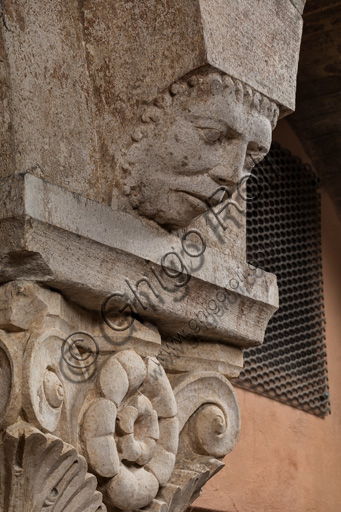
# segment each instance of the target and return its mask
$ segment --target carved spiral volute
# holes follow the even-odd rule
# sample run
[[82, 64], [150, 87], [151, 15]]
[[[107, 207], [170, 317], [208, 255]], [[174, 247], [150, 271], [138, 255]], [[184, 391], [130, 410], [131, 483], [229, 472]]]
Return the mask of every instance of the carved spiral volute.
[[238, 440], [240, 429], [240, 415], [238, 402], [233, 388], [227, 379], [215, 372], [198, 372], [185, 375], [175, 379], [173, 383], [178, 406], [178, 412], [181, 432], [180, 443], [181, 448], [188, 457], [193, 457], [197, 454], [222, 458], [233, 450]]

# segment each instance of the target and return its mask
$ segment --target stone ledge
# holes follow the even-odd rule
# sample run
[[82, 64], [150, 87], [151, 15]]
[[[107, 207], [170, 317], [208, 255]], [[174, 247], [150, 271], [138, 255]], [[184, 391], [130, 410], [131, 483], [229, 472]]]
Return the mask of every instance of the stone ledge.
[[[201, 265], [195, 270], [196, 261], [184, 253], [179, 238], [122, 212], [116, 211], [107, 206], [84, 198], [29, 174], [2, 179], [1, 188], [0, 232], [1, 250], [0, 283], [16, 279], [32, 279], [49, 285], [83, 307], [98, 311], [105, 298], [117, 291], [128, 294], [136, 309], [138, 317], [155, 323], [163, 336], [175, 335], [180, 329], [185, 329], [189, 337], [220, 341], [239, 346], [253, 346], [261, 343], [267, 323], [278, 306], [278, 294], [275, 276], [265, 273], [250, 284], [250, 271], [245, 263], [238, 262], [215, 249], [207, 247]], [[178, 277], [188, 281], [188, 285], [174, 288], [174, 279], [167, 279], [161, 268], [161, 258], [170, 251], [177, 253], [183, 262], [182, 272]], [[224, 303], [222, 292], [229, 298], [228, 307], [213, 329], [208, 306], [220, 291], [220, 300]], [[133, 289], [143, 277], [144, 283], [138, 288], [140, 301], [135, 298], [127, 282]], [[192, 332], [187, 325], [193, 318], [199, 326], [199, 332]], [[171, 283], [174, 291], [163, 290], [156, 276], [169, 288]], [[165, 261], [164, 268], [174, 274], [174, 268]], [[238, 284], [235, 291], [231, 286]]]

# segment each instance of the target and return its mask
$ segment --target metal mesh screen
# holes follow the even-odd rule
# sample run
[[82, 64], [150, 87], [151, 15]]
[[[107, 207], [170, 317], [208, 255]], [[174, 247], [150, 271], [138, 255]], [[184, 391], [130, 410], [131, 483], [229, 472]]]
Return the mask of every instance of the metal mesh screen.
[[320, 198], [317, 179], [310, 168], [277, 144], [273, 144], [268, 157], [254, 169], [247, 185], [248, 208], [247, 213], [247, 260], [255, 266], [277, 275], [279, 292], [280, 307], [269, 323], [262, 347], [244, 350], [245, 362], [244, 370], [234, 384], [323, 417], [330, 412], [327, 371], [321, 254]]

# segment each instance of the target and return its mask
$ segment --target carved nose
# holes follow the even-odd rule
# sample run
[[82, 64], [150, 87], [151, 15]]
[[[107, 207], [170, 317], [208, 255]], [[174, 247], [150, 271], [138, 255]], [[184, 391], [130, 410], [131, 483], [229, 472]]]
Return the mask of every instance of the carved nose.
[[233, 186], [237, 185], [244, 175], [245, 158], [247, 147], [243, 139], [234, 139], [233, 141], [229, 140], [222, 147], [221, 160], [223, 164], [218, 165], [209, 172], [210, 177], [217, 183], [220, 185]]
[[212, 169], [209, 173], [210, 177], [217, 183], [224, 186], [236, 186], [242, 178], [244, 174], [245, 155], [244, 154], [240, 157], [235, 159], [231, 162], [231, 168], [227, 165], [219, 165]]
[[241, 140], [236, 139], [236, 140], [228, 142], [224, 147], [223, 153], [221, 157], [224, 164], [221, 164], [212, 169], [209, 173], [210, 177], [217, 183], [220, 185], [232, 186], [236, 186], [244, 174], [244, 169], [246, 153], [246, 144]]

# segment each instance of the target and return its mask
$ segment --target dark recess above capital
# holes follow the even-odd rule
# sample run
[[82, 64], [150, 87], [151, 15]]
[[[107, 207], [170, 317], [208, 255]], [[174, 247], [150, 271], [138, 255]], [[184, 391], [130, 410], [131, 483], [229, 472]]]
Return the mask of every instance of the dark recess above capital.
[[341, 53], [341, 0], [308, 0], [303, 14], [304, 26], [298, 75], [296, 112], [288, 119], [312, 161], [321, 179], [322, 184], [335, 202], [340, 219], [341, 217]]

